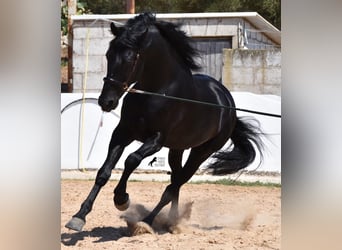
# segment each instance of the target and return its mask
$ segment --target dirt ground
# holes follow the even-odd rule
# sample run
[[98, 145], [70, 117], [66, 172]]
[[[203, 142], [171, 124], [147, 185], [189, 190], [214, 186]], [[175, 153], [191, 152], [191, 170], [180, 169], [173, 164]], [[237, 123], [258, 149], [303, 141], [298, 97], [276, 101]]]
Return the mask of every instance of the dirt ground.
[[109, 181], [99, 194], [91, 212], [87, 217], [87, 222], [82, 232], [73, 231], [64, 227], [73, 214], [77, 212], [81, 204], [88, 194], [93, 184], [94, 180], [61, 180], [61, 249], [137, 249], [141, 250], [160, 249], [206, 249], [280, 249], [281, 229], [281, 189], [273, 187], [252, 187], [230, 186], [211, 184], [186, 184], [182, 187], [180, 195], [180, 214], [183, 218], [177, 226], [166, 229], [168, 205], [156, 219], [153, 225], [154, 232], [137, 235], [133, 236], [127, 225], [126, 221], [135, 221], [140, 219], [146, 214], [147, 210], [151, 210], [159, 200], [162, 192], [169, 183], [161, 182], [129, 182], [127, 190], [130, 195], [131, 205], [127, 211], [121, 212], [116, 209], [113, 204], [113, 190], [118, 181]]

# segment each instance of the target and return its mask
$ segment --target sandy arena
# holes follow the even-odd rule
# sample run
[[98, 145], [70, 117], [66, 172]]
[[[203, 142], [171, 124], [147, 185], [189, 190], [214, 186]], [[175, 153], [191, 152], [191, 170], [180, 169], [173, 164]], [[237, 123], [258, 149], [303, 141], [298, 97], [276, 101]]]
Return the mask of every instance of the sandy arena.
[[180, 195], [180, 213], [182, 218], [177, 226], [168, 227], [167, 214], [169, 206], [157, 217], [153, 225], [154, 232], [132, 236], [132, 231], [127, 226], [126, 220], [134, 224], [138, 220], [154, 207], [159, 200], [162, 192], [169, 183], [163, 182], [139, 181], [129, 182], [127, 190], [131, 199], [131, 206], [126, 212], [120, 212], [113, 206], [113, 190], [117, 182], [112, 180], [102, 189], [96, 200], [92, 211], [87, 217], [87, 222], [82, 232], [71, 231], [63, 226], [78, 209], [93, 185], [94, 180], [62, 180], [61, 185], [61, 249], [137, 249], [141, 250], [160, 249], [252, 249], [280, 249], [281, 227], [281, 189], [274, 187], [252, 187], [230, 186], [211, 184], [186, 184], [182, 187]]

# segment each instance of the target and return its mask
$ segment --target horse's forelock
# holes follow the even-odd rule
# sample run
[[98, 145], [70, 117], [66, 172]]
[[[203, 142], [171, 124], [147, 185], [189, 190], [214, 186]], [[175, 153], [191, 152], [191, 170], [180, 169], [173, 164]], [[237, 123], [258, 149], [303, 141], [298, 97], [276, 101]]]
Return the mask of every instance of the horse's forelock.
[[147, 13], [143, 13], [134, 17], [134, 18], [128, 20], [126, 24], [127, 27], [130, 27], [139, 25], [143, 25], [148, 26], [156, 22], [156, 18], [155, 14], [148, 12]]
[[134, 49], [139, 49], [140, 43], [140, 37], [145, 33], [149, 26], [155, 23], [156, 21], [155, 15], [151, 13], [143, 13], [133, 18], [128, 20], [122, 31], [118, 37], [116, 37], [115, 41], [119, 46], [128, 47]]

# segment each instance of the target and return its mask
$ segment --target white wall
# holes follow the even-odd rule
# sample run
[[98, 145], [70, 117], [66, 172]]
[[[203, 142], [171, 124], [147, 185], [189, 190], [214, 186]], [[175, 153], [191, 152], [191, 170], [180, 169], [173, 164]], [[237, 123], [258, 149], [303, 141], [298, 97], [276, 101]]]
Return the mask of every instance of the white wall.
[[[100, 129], [91, 154], [88, 160], [88, 155], [96, 134], [102, 114], [100, 107], [94, 103], [86, 102], [84, 106], [83, 117], [83, 129], [81, 129], [80, 122], [80, 115], [82, 112], [81, 102], [72, 106], [64, 111], [61, 116], [61, 169], [93, 168], [100, 168], [105, 159], [112, 131], [119, 122], [120, 111], [120, 105], [115, 111], [103, 114], [103, 125]], [[243, 112], [238, 112], [238, 116], [253, 116], [259, 120], [264, 132], [270, 134], [265, 142], [267, 149], [264, 155], [264, 163], [256, 170], [263, 171], [281, 172], [281, 119], [277, 118], [251, 114]], [[232, 92], [237, 107], [241, 108], [273, 113], [280, 114], [281, 110], [281, 97], [272, 95], [258, 95], [246, 92]], [[168, 150], [164, 148], [154, 155], [143, 160], [139, 167], [141, 169], [153, 169], [170, 170], [167, 161]], [[125, 158], [142, 144], [138, 142], [134, 142], [126, 148], [116, 167], [117, 168], [123, 168]], [[61, 94], [61, 108], [75, 100], [79, 99], [83, 96], [79, 93]], [[82, 154], [79, 162], [79, 135], [80, 130], [84, 130], [81, 137], [83, 142], [81, 148]], [[158, 162], [151, 168], [148, 164], [156, 155]], [[98, 98], [99, 93], [89, 93], [85, 96]], [[253, 170], [257, 167], [257, 162], [255, 162], [246, 169]], [[185, 162], [188, 150], [183, 157]]]

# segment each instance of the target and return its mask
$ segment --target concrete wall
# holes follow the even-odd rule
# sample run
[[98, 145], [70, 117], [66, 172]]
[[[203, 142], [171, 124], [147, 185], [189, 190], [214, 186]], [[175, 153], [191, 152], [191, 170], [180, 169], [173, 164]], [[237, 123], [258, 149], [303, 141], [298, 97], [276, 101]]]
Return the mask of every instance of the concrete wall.
[[231, 91], [246, 91], [258, 94], [272, 94], [280, 96], [281, 94], [281, 53], [280, 49], [266, 50], [250, 50], [228, 49], [223, 49], [223, 61], [222, 80], [224, 85]]
[[243, 30], [244, 32], [245, 30], [245, 38], [245, 42], [244, 46], [249, 49], [267, 49], [280, 48], [280, 45], [278, 45], [273, 42], [266, 36], [249, 22], [245, 21], [246, 22], [242, 22]]
[[[88, 27], [90, 23], [86, 21], [74, 23], [73, 30], [74, 34], [73, 45], [73, 86], [74, 92], [80, 92], [84, 83], [87, 58], [86, 55], [87, 47], [88, 45], [88, 64], [86, 88], [89, 92], [99, 91], [102, 87], [102, 79], [105, 75], [106, 67], [107, 64], [105, 56], [106, 50], [108, 49], [109, 43], [113, 36], [110, 32], [109, 23], [105, 22], [101, 22], [94, 26]], [[89, 36], [89, 40], [87, 40], [87, 35]]]

